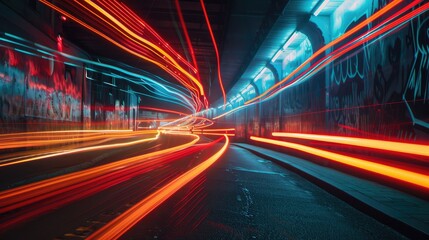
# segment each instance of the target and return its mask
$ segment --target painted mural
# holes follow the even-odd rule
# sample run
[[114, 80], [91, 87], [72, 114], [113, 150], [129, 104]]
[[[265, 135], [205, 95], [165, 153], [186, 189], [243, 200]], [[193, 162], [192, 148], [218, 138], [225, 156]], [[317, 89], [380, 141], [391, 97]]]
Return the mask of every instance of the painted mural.
[[[344, 58], [334, 61], [328, 69], [329, 98], [328, 102], [329, 114], [329, 121], [330, 129], [336, 129], [341, 133], [350, 133], [354, 130], [360, 129], [362, 121], [361, 117], [367, 117], [368, 112], [365, 112], [365, 95], [369, 96], [371, 93], [367, 90], [367, 94], [365, 94], [365, 86], [369, 86], [366, 75], [369, 72], [365, 69], [366, 55], [362, 48], [361, 48], [344, 59]], [[356, 21], [352, 21], [344, 31], [348, 31], [366, 19], [366, 16], [362, 16]], [[345, 42], [355, 38], [361, 35], [367, 31], [369, 27], [366, 27], [346, 39]], [[333, 48], [335, 50], [342, 46], [337, 46]]]
[[[0, 132], [15, 132], [20, 131], [43, 130], [89, 129], [93, 128], [106, 129], [129, 129], [129, 93], [123, 92], [116, 88], [105, 85], [96, 81], [85, 79], [85, 69], [77, 63], [69, 63], [59, 55], [52, 55], [52, 57], [40, 57], [25, 51], [20, 51], [4, 44], [0, 49]], [[103, 80], [101, 72], [98, 80]], [[123, 90], [128, 87], [120, 85]], [[133, 107], [136, 108], [136, 102]]]
[[[326, 55], [334, 58], [320, 72], [291, 87], [287, 88], [273, 99], [246, 108], [246, 119], [237, 121], [236, 127], [244, 123], [249, 134], [269, 137], [272, 131], [319, 133], [378, 138], [387, 140], [422, 141], [429, 139], [429, 13], [427, 12], [394, 26], [393, 30], [369, 40], [363, 41], [343, 55], [330, 55], [348, 44], [377, 26], [384, 27], [390, 15], [386, 14], [349, 36], [345, 40], [325, 51]], [[330, 17], [330, 26], [327, 33], [328, 38], [325, 43], [316, 43], [316, 45], [323, 45], [340, 36], [367, 19], [390, 2], [385, 0], [361, 1], [346, 0]], [[287, 76], [294, 66], [287, 56], [281, 66], [275, 66], [281, 77]], [[409, 4], [405, 0], [404, 5]]]
[[[372, 136], [380, 138], [407, 140], [413, 141], [426, 138], [429, 131], [428, 60], [428, 52], [429, 14], [423, 14], [388, 36], [372, 43], [366, 44], [356, 52], [354, 56], [334, 62], [330, 70], [329, 105], [330, 112], [329, 116], [330, 130], [341, 134]], [[385, 1], [372, 1], [372, 11], [374, 12], [385, 5]], [[357, 21], [350, 22], [349, 26], [343, 31], [347, 31], [368, 16], [364, 15]], [[375, 27], [385, 19], [380, 19], [372, 23]]]
[[66, 66], [59, 58], [55, 57], [48, 59], [36, 57], [7, 47], [0, 47], [0, 118], [2, 131], [6, 131], [23, 130], [23, 126], [27, 123], [34, 121], [43, 122], [55, 121], [76, 122], [81, 120], [81, 106], [80, 93], [81, 79], [76, 76], [76, 67]]
[[123, 92], [116, 88], [103, 84], [92, 82], [91, 91], [91, 117], [90, 115], [91, 123], [91, 128], [102, 129], [129, 129], [129, 112], [128, 93]]

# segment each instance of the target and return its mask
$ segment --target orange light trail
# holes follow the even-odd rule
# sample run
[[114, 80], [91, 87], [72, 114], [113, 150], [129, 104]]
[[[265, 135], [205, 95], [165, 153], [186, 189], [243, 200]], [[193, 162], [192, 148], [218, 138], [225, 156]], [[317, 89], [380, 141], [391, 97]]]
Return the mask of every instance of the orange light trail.
[[383, 164], [373, 162], [359, 158], [353, 157], [324, 150], [295, 143], [251, 136], [250, 139], [256, 141], [275, 145], [293, 149], [297, 150], [328, 159], [344, 164], [368, 171], [385, 176], [391, 178], [409, 183], [429, 189], [429, 176], [424, 174], [414, 172], [390, 166]]
[[[189, 73], [168, 54], [162, 49], [146, 39], [141, 37], [105, 10], [99, 6], [92, 2], [87, 1], [88, 4], [104, 16], [100, 16], [93, 11], [84, 6], [82, 3], [75, 1], [80, 7], [92, 13], [89, 17], [85, 17], [83, 18], [88, 19], [96, 17], [108, 24], [98, 27], [93, 27], [69, 13], [65, 10], [45, 0], [39, 0], [44, 4], [100, 36], [125, 51], [157, 66], [171, 75], [191, 91], [195, 103], [195, 107], [198, 112], [202, 105], [199, 95], [204, 95], [204, 89], [200, 82], [193, 76]], [[100, 30], [108, 26], [109, 24], [113, 30], [109, 37]], [[125, 39], [129, 39], [128, 45], [124, 45], [114, 38], [119, 38], [118, 34], [125, 38], [118, 39], [122, 41]], [[155, 36], [158, 40], [162, 39], [152, 30], [148, 31]], [[145, 49], [154, 54], [160, 60], [157, 60], [147, 52], [143, 49]], [[55, 4], [74, 4], [70, 2], [61, 2]], [[171, 48], [167, 43], [163, 44], [169, 49]], [[141, 19], [138, 21], [133, 21], [135, 22], [144, 23]], [[84, 14], [86, 11], [80, 11], [79, 14]], [[150, 29], [149, 26], [145, 25], [145, 29]], [[104, 2], [104, 4], [113, 4], [110, 2]], [[110, 6], [110, 9], [115, 9], [115, 6]], [[181, 56], [177, 58], [185, 61]], [[134, 16], [136, 14], [129, 14], [128, 16]], [[121, 5], [123, 9], [126, 6]], [[107, 20], [108, 19], [113, 22], [111, 23]], [[97, 19], [92, 22], [96, 23]], [[186, 81], [190, 79], [190, 83]], [[197, 86], [196, 89], [193, 85]]]
[[174, 118], [170, 119], [148, 119], [138, 120], [138, 122], [170, 122], [178, 120], [176, 119], [178, 118]]
[[[19, 164], [34, 161], [51, 157], [60, 156], [75, 153], [92, 151], [106, 149], [110, 149], [129, 146], [146, 142], [153, 141], [159, 138], [160, 132], [158, 131], [155, 137], [121, 143], [109, 144], [100, 145], [87, 147], [82, 147], [74, 149], [57, 151], [58, 152], [50, 152], [42, 154], [35, 156], [26, 157], [18, 159], [8, 159], [0, 161], [0, 167], [2, 167]], [[148, 130], [139, 134], [148, 134]], [[86, 138], [80, 138], [80, 140], [89, 140]], [[118, 137], [109, 136], [110, 138], [114, 139]], [[70, 141], [69, 139], [63, 141], [67, 142]], [[47, 143], [53, 140], [48, 140]], [[151, 132], [157, 132], [155, 130]], [[99, 139], [99, 137], [96, 138]]]
[[[415, 6], [421, 2], [421, 0], [417, 0], [409, 4], [391, 16], [383, 22], [375, 26], [370, 30], [366, 33], [358, 37], [331, 53], [325, 58], [320, 60], [315, 64], [313, 64], [314, 67], [310, 67], [311, 71], [304, 72], [294, 79], [290, 79], [289, 83], [274, 91], [270, 92], [266, 98], [273, 95], [281, 90], [302, 79], [304, 75], [308, 75], [304, 78], [306, 78], [313, 75], [328, 64], [339, 58], [345, 54], [367, 42], [380, 36], [385, 33], [394, 29], [411, 19], [416, 17], [428, 9], [429, 4], [425, 4], [413, 10], [409, 13], [395, 20], [394, 19], [400, 16], [407, 11], [411, 9]], [[299, 68], [304, 67], [302, 64]], [[293, 74], [298, 73], [298, 72], [293, 72]], [[320, 65], [320, 63], [324, 63]]]
[[195, 124], [195, 121], [194, 124], [192, 126], [196, 129], [201, 129], [214, 125], [214, 122], [211, 120], [207, 118], [203, 117], [196, 117], [192, 118], [196, 121], [196, 120], [200, 120], [200, 122]]
[[[37, 134], [31, 132], [24, 135], [13, 137], [13, 135], [5, 136], [0, 137], [3, 143], [0, 145], [0, 149], [20, 148], [27, 147], [32, 147], [52, 145], [60, 144], [64, 143], [68, 143], [72, 141], [82, 141], [97, 140], [105, 138], [124, 138], [129, 137], [135, 135], [139, 135], [148, 133], [150, 132], [141, 132], [137, 133], [133, 132], [113, 132], [108, 134], [107, 132], [98, 132], [88, 133], [84, 134], [85, 136], [75, 134], [71, 135], [66, 132], [60, 135], [60, 132], [50, 132], [56, 135], [41, 135], [44, 134], [51, 134], [48, 132], [40, 132]], [[60, 139], [50, 139], [48, 138], [58, 138]], [[45, 138], [49, 140], [40, 140]]]
[[56, 11], [64, 15], [83, 26], [89, 30], [97, 34], [113, 44], [117, 46], [125, 51], [137, 56], [156, 65], [165, 70], [168, 71], [168, 70], [164, 65], [152, 60], [152, 59], [148, 58], [145, 56], [136, 52], [135, 52], [119, 43], [106, 35], [85, 23], [67, 12], [56, 6], [45, 0], [41, 0], [39, 1]]
[[[134, 12], [123, 3], [121, 2], [116, 2], [116, 4], [112, 6], [112, 10], [116, 9], [116, 7], [120, 8], [122, 10], [122, 16], [126, 16], [131, 18], [133, 19], [125, 20], [131, 24], [135, 24], [134, 28], [138, 31], [137, 32], [141, 31], [142, 27], [153, 35], [157, 41], [161, 42], [166, 48], [174, 54], [177, 58], [194, 72], [197, 73], [197, 69], [188, 62], [169, 45], [153, 28], [144, 21]], [[111, 5], [111, 1], [105, 1], [106, 3], [110, 3]]]
[[[342, 47], [336, 50], [314, 64], [307, 71], [302, 73], [298, 77], [292, 78], [308, 64], [319, 55], [323, 53], [323, 51], [348, 37], [361, 29], [357, 29], [363, 27], [365, 22], [370, 20], [372, 21], [396, 6], [400, 2], [396, 1], [392, 2], [363, 22], [350, 30], [340, 37], [334, 40], [320, 49], [280, 82], [274, 85], [263, 93], [256, 97], [244, 103], [244, 105], [240, 106], [213, 118], [213, 120], [220, 118], [235, 112], [243, 108], [254, 104], [263, 97], [267, 98], [274, 95], [294, 83], [315, 74], [329, 63], [351, 50], [372, 39], [386, 32], [390, 31], [402, 23], [407, 21], [412, 18], [417, 16], [425, 11], [429, 8], [429, 4], [425, 4], [394, 21], [393, 20], [420, 3], [423, 0], [417, 0], [412, 2], [393, 14], [390, 18], [374, 27], [367, 33]], [[280, 89], [275, 89], [282, 84], [283, 84]], [[367, 34], [371, 32], [376, 32], [376, 34]], [[313, 74], [309, 72], [313, 70]], [[287, 85], [283, 83], [288, 82]], [[370, 35], [369, 37], [365, 35]]]
[[200, 140], [199, 136], [188, 134], [190, 136], [194, 138], [194, 139], [186, 143], [166, 149], [137, 156], [128, 158], [89, 169], [84, 170], [33, 183], [26, 185], [1, 192], [0, 197], [0, 214], [28, 205], [35, 202], [47, 199], [56, 195], [60, 192], [67, 188], [79, 187], [79, 184], [109, 173], [121, 169], [140, 163], [147, 161], [151, 158], [160, 156], [178, 151], [192, 146]]
[[363, 138], [348, 137], [338, 136], [325, 135], [311, 134], [295, 133], [277, 132], [272, 133], [273, 136], [282, 137], [296, 138], [300, 139], [313, 140], [326, 142], [343, 144], [369, 148], [390, 151], [425, 156], [429, 156], [429, 145], [418, 144], [397, 142]]
[[181, 175], [147, 197], [136, 204], [113, 220], [108, 223], [88, 237], [87, 239], [97, 239], [101, 240], [106, 239], [110, 240], [119, 238], [142, 219], [168, 199], [175, 193], [188, 183], [210, 167], [212, 165], [221, 157], [226, 150], [229, 144], [229, 139], [225, 134], [225, 143], [221, 149], [203, 162]]
[[[72, 184], [64, 184], [63, 187], [59, 186], [46, 186], [50, 189], [40, 189], [32, 199], [23, 204], [19, 200], [25, 198], [27, 194], [34, 194], [34, 192], [28, 193], [24, 193], [18, 197], [14, 203], [3, 208], [0, 205], [0, 231], [7, 229], [50, 211], [54, 210], [77, 200], [85, 198], [133, 178], [149, 172], [157, 168], [161, 168], [165, 165], [192, 155], [205, 149], [209, 149], [222, 140], [222, 137], [216, 140], [208, 143], [199, 144], [188, 148], [179, 149], [176, 151], [160, 154], [136, 161], [131, 164], [121, 165], [99, 174], [95, 174], [85, 180], [76, 182]], [[139, 157], [144, 157], [147, 155], [143, 155]]]
[[204, 132], [216, 132], [227, 131], [225, 132], [230, 131], [235, 131], [235, 128], [221, 128], [219, 129], [203, 129]]
[[171, 122], [163, 126], [159, 127], [159, 129], [166, 130], [181, 130], [188, 131], [192, 128], [197, 129], [208, 127], [214, 124], [215, 123], [211, 120], [207, 118], [203, 117], [198, 117], [191, 115], [187, 115], [189, 116], [184, 117], [173, 122]]
[[[366, 26], [381, 16], [389, 11], [403, 1], [401, 0], [394, 0], [378, 11], [354, 27], [342, 35], [324, 46], [318, 50], [309, 58], [282, 80], [275, 84], [263, 93], [256, 97], [252, 99], [245, 102], [245, 105], [255, 102], [257, 100], [262, 98], [281, 85], [288, 81], [303, 68], [313, 60], [318, 57], [322, 54], [328, 49], [338, 43], [346, 39]], [[407, 6], [407, 9], [418, 4], [423, 0], [417, 0]]]
[[132, 130], [61, 130], [59, 131], [46, 131], [30, 132], [26, 132], [8, 133], [2, 134], [1, 133], [0, 138], [12, 136], [10, 137], [13, 137], [25, 135], [32, 136], [40, 134], [47, 134], [66, 133], [102, 133], [121, 132], [132, 132]]
[[[171, 62], [178, 70], [184, 74], [195, 83], [198, 87], [201, 95], [204, 95], [204, 90], [200, 82], [191, 75], [178, 64], [171, 55], [170, 55], [162, 49], [157, 46], [151, 42], [141, 37], [124, 25], [113, 16], [106, 11], [102, 8], [93, 2], [89, 0], [85, 0], [86, 4], [87, 3], [109, 19], [131, 36], [154, 49], [171, 61]], [[113, 9], [116, 6], [112, 6]], [[112, 3], [111, 1], [108, 3]]]

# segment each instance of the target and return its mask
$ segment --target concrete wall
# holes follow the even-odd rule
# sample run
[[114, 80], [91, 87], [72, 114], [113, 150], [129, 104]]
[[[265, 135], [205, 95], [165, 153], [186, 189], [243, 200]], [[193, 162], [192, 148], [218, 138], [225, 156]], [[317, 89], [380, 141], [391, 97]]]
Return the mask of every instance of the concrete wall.
[[[412, 141], [429, 140], [429, 38], [429, 13], [424, 13], [408, 23], [397, 28], [386, 36], [379, 37], [373, 41], [369, 41], [328, 64], [321, 72], [298, 84], [291, 86], [272, 99], [248, 107], [220, 120], [223, 126], [236, 127], [237, 141], [244, 141], [251, 135], [270, 137], [273, 131], [301, 132], [306, 133], [322, 133]], [[320, 36], [308, 36], [313, 46], [313, 52], [330, 41], [323, 36], [335, 38], [340, 36], [384, 6], [388, 1], [347, 1], [329, 17], [321, 17], [319, 23], [317, 18], [312, 18], [310, 24], [321, 27], [317, 30], [303, 32], [307, 34], [319, 33]], [[385, 21], [391, 15], [385, 15], [380, 19], [373, 22], [360, 32], [350, 36], [349, 41], [366, 30]], [[327, 50], [324, 54], [329, 54], [341, 46], [337, 46]], [[410, 1], [404, 1], [404, 5]]]
[[[88, 63], [82, 61], [91, 60], [91, 56], [70, 42], [61, 34], [62, 30], [60, 16], [42, 5], [36, 1], [0, 1], [0, 133], [26, 131], [81, 129], [133, 129], [136, 122], [132, 120], [137, 118], [137, 96], [127, 91], [129, 87], [125, 82], [118, 82], [116, 87], [103, 84], [113, 80], [104, 74], [102, 69], [98, 69], [98, 76], [91, 75], [89, 80], [87, 71]], [[78, 58], [67, 58], [66, 54]], [[52, 50], [43, 51], [45, 47]]]

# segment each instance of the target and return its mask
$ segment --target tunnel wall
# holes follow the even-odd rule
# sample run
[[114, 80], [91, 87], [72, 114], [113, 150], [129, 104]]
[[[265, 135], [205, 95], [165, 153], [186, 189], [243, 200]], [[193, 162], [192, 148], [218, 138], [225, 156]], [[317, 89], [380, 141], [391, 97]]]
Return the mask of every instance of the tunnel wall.
[[[412, 141], [429, 140], [429, 57], [429, 13], [424, 13], [406, 24], [397, 28], [386, 36], [379, 37], [376, 41], [368, 41], [361, 45], [357, 50], [351, 51], [331, 63], [316, 75], [299, 84], [289, 87], [272, 99], [255, 104], [220, 119], [224, 126], [236, 127], [236, 141], [246, 141], [250, 135], [270, 137], [273, 131], [278, 131], [308, 133], [319, 133], [378, 138], [383, 139]], [[341, 35], [367, 18], [387, 3], [387, 1], [374, 1], [365, 1], [365, 7], [359, 10], [349, 11], [342, 9], [331, 16], [330, 35], [336, 37]], [[351, 40], [371, 27], [383, 22], [390, 15], [386, 15], [347, 39]], [[336, 21], [340, 15], [345, 16], [340, 24]], [[336, 50], [338, 46], [327, 50], [325, 55]]]
[[[24, 39], [32, 39], [36, 43], [28, 43], [29, 47], [37, 43], [53, 49], [78, 56], [86, 55], [70, 43], [54, 34], [58, 28], [57, 23], [51, 22], [52, 15], [45, 12], [41, 15], [36, 14], [47, 9], [39, 9], [35, 6], [31, 7], [24, 4], [15, 2], [8, 6], [1, 4], [1, 30], [2, 40], [0, 48], [0, 132], [8, 132], [61, 129], [73, 129], [81, 127], [82, 113], [82, 101], [83, 69], [78, 63], [70, 61], [66, 65], [64, 58], [58, 54], [43, 58], [31, 51]], [[19, 16], [23, 14], [31, 21], [31, 24]], [[12, 44], [9, 40], [20, 42], [23, 46]], [[12, 11], [9, 7], [13, 7], [16, 11]]]
[[[57, 130], [86, 129], [132, 129], [137, 122], [133, 120], [137, 117], [137, 97], [126, 91], [129, 87], [126, 83], [118, 82], [116, 87], [104, 84], [104, 82], [111, 82], [112, 79], [102, 74], [91, 75], [92, 80], [88, 79], [87, 67], [93, 67], [81, 61], [67, 58], [58, 53], [63, 53], [86, 60], [91, 60], [90, 55], [73, 44], [61, 35], [61, 21], [59, 15], [35, 1], [22, 2], [13, 1], [9, 2], [0, 2], [0, 38], [0, 133], [28, 131]], [[38, 54], [38, 50], [30, 49], [38, 44], [59, 51], [51, 55]], [[10, 42], [10, 40], [18, 42], [18, 44]]]
[[0, 48], [0, 71], [2, 75], [0, 83], [0, 87], [1, 125], [11, 130], [14, 129], [24, 130], [21, 128], [31, 129], [34, 124], [39, 131], [41, 126], [47, 129], [54, 128], [54, 124], [60, 124], [68, 128], [74, 128], [73, 123], [81, 121], [81, 103], [82, 69], [66, 65], [61, 62], [34, 57], [6, 48]]

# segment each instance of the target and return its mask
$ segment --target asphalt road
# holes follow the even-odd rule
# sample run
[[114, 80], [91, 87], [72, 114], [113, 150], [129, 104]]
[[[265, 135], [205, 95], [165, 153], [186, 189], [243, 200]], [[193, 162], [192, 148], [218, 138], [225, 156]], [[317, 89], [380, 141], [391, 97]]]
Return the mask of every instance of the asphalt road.
[[[121, 239], [406, 239], [402, 235], [362, 213], [299, 176], [282, 168], [271, 162], [260, 158], [241, 148], [231, 145], [225, 154], [205, 173], [199, 176], [156, 209], [125, 234]], [[221, 147], [223, 143], [218, 143], [214, 147], [168, 163], [160, 164], [146, 172], [133, 177], [97, 193], [53, 210], [36, 218], [31, 219], [0, 234], [0, 239], [83, 239], [143, 198], [208, 157]], [[178, 141], [171, 138], [161, 138], [158, 148], [162, 148], [174, 145]], [[113, 161], [125, 153], [121, 151], [113, 153], [103, 161]], [[46, 201], [47, 205], [54, 203]]]
[[[0, 190], [3, 190], [42, 180], [61, 175], [86, 169], [122, 159], [168, 148], [185, 142], [190, 138], [185, 136], [175, 136], [173, 137], [161, 136], [160, 139], [129, 146], [109, 149], [105, 149], [74, 153], [37, 160], [4, 167], [0, 167]], [[154, 136], [154, 134], [143, 136], [130, 138], [118, 139], [103, 144], [124, 143]], [[51, 151], [48, 147], [47, 151]]]
[[[15, 210], [0, 214], [0, 225], [36, 212], [34, 216], [18, 224], [14, 224], [6, 229], [0, 229], [0, 239], [81, 239], [86, 237], [137, 202], [146, 197], [170, 181], [210, 156], [219, 149], [220, 145], [194, 152], [190, 155], [178, 158], [176, 153], [166, 154], [159, 157], [149, 158], [141, 166], [136, 164], [125, 168], [118, 168], [119, 172], [123, 170], [121, 174], [112, 174], [112, 178], [118, 178], [118, 180], [105, 179], [113, 182], [105, 187], [101, 187], [105, 182], [96, 180], [93, 185], [83, 185], [79, 183], [80, 187], [51, 197], [42, 201], [38, 201]], [[116, 161], [122, 158], [137, 155], [149, 151], [160, 150], [179, 145], [189, 141], [190, 136], [162, 136], [158, 141], [148, 144], [132, 146], [133, 152], [129, 149], [103, 151], [91, 153], [103, 157], [94, 166]], [[83, 157], [91, 159], [90, 155], [78, 156], [67, 156], [71, 162], [66, 166], [62, 163], [54, 164], [56, 160], [45, 160], [51, 163], [46, 168], [46, 162], [40, 160], [40, 168], [34, 168], [34, 174], [43, 179], [47, 177], [43, 174], [49, 170], [59, 172], [64, 171], [69, 172], [71, 167], [74, 171], [82, 170], [80, 166]], [[82, 195], [70, 203], [66, 200]], [[27, 175], [18, 172], [16, 172], [21, 178]], [[26, 164], [22, 164], [22, 169], [30, 168]], [[42, 213], [36, 213], [40, 209], [48, 209]], [[200, 143], [207, 143], [207, 139], [202, 139]], [[3, 172], [12, 171], [6, 167]], [[55, 205], [64, 201], [67, 204]]]
[[297, 239], [407, 239], [387, 226], [382, 224], [359, 211], [299, 176], [278, 166], [270, 161], [262, 159], [239, 147], [231, 146], [223, 157], [203, 176], [196, 180], [129, 231], [122, 239]]

